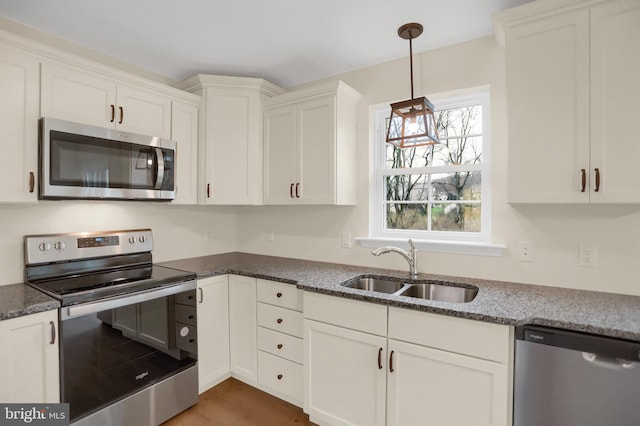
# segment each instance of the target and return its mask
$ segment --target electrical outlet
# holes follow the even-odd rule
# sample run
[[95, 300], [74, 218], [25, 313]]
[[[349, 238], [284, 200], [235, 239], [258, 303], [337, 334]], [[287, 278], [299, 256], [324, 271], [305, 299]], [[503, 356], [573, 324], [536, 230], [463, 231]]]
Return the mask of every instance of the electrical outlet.
[[583, 266], [592, 267], [597, 267], [597, 247], [594, 245], [582, 245], [582, 243], [579, 247], [579, 265]]
[[351, 232], [342, 232], [342, 247], [345, 248], [352, 248]]
[[518, 243], [517, 256], [518, 260], [524, 262], [532, 262], [534, 258], [534, 246], [532, 241], [519, 241]]
[[266, 234], [266, 241], [271, 242], [275, 241], [274, 240], [274, 234], [273, 229], [270, 229]]

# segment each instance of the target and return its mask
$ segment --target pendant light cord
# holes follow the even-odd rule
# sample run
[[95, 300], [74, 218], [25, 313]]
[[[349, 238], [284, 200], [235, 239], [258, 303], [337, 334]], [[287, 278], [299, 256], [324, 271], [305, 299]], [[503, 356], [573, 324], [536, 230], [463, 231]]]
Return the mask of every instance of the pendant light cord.
[[412, 43], [413, 35], [412, 37], [411, 31], [409, 31], [410, 57], [410, 71], [411, 91], [411, 98], [413, 101], [414, 97], [414, 93], [413, 74], [413, 66]]

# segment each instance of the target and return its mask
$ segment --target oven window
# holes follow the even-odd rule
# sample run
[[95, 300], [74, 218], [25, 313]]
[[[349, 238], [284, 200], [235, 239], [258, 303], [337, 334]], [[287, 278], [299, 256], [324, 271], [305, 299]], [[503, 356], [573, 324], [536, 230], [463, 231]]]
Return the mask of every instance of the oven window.
[[[61, 321], [61, 389], [62, 401], [70, 404], [71, 420], [75, 421], [149, 386], [173, 375], [195, 364], [197, 356], [196, 332], [196, 309], [194, 305], [184, 304], [183, 300], [195, 300], [195, 289], [178, 295], [165, 297]], [[183, 297], [190, 294], [191, 298]]]
[[[157, 158], [155, 148], [147, 146], [55, 131], [51, 131], [50, 154], [50, 184], [58, 186], [112, 188], [133, 189], [154, 189], [158, 175]], [[164, 159], [163, 168], [172, 168], [173, 160], [173, 151], [163, 149]], [[162, 188], [170, 190], [174, 188]]]

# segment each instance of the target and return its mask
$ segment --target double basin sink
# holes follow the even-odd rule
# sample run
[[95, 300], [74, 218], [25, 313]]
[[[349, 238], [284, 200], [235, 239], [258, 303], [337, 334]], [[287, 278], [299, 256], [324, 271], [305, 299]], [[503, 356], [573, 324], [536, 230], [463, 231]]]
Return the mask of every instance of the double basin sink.
[[440, 281], [412, 282], [396, 281], [385, 278], [372, 276], [365, 276], [352, 279], [341, 284], [346, 287], [368, 291], [415, 298], [453, 303], [467, 303], [474, 300], [478, 292], [478, 288], [470, 285]]

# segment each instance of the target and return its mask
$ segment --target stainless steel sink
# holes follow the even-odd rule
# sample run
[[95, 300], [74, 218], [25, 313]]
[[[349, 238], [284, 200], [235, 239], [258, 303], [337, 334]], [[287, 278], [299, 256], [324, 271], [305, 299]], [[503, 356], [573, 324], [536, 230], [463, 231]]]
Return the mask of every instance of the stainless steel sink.
[[458, 286], [428, 283], [423, 284], [413, 284], [398, 294], [403, 296], [454, 303], [467, 303], [472, 301], [476, 296], [479, 288], [458, 287]]
[[479, 291], [477, 287], [464, 284], [447, 282], [410, 282], [396, 281], [379, 277], [360, 277], [343, 283], [342, 286], [363, 290], [401, 296], [453, 303], [467, 303], [473, 301]]
[[351, 288], [377, 292], [391, 294], [395, 293], [404, 288], [405, 288], [405, 284], [399, 281], [394, 281], [371, 277], [364, 277], [352, 280], [351, 280], [343, 284], [343, 285]]

